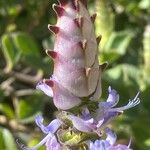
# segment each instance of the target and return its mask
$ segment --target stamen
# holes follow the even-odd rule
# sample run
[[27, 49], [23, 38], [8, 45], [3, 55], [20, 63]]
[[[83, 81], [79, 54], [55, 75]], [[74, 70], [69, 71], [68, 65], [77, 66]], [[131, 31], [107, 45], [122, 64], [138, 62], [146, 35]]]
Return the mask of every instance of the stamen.
[[139, 91], [133, 100], [129, 100], [128, 104], [122, 107], [117, 108], [113, 108], [108, 111], [115, 111], [119, 112], [123, 111], [127, 109], [129, 109], [133, 107], [134, 107], [140, 103], [140, 99], [138, 97], [140, 92]]
[[130, 148], [132, 140], [132, 138], [130, 138], [128, 146], [128, 148]]

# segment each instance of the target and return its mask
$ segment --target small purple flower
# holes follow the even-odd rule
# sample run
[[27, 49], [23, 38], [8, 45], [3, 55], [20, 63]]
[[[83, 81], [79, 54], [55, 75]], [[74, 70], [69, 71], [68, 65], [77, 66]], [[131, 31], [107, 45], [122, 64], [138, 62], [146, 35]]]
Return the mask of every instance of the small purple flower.
[[109, 95], [106, 101], [107, 102], [100, 102], [99, 105], [99, 109], [97, 111], [97, 115], [96, 119], [99, 120], [104, 119], [104, 124], [106, 124], [110, 122], [113, 118], [117, 116], [121, 113], [123, 113], [123, 111], [131, 108], [134, 107], [140, 103], [140, 99], [138, 98], [139, 94], [139, 91], [133, 100], [129, 100], [129, 103], [128, 101], [127, 105], [121, 107], [115, 108], [114, 107], [118, 104], [119, 100], [119, 96], [117, 92], [113, 89], [112, 90], [110, 86], [108, 89]]
[[80, 117], [79, 117], [72, 115], [69, 116], [71, 121], [72, 121], [74, 127], [78, 130], [84, 132], [90, 132], [95, 131], [93, 132], [99, 133], [99, 131], [107, 125], [110, 121], [121, 113], [125, 110], [133, 107], [139, 104], [140, 102], [139, 98], [138, 97], [139, 93], [137, 94], [133, 100], [129, 100], [128, 104], [122, 107], [114, 108], [114, 106], [116, 106], [119, 100], [119, 96], [115, 90], [111, 89], [111, 87], [109, 87], [108, 92], [109, 90], [109, 95], [106, 102], [101, 102], [99, 103], [99, 107], [96, 114], [96, 118], [95, 116], [94, 119], [88, 110], [89, 109], [85, 109]]
[[105, 132], [107, 136], [105, 140], [101, 139], [103, 140], [97, 140], [94, 142], [90, 142], [89, 146], [89, 150], [132, 150], [128, 147], [130, 147], [130, 142], [128, 146], [121, 144], [115, 145], [116, 141], [117, 138], [115, 133], [113, 132], [108, 128], [107, 129], [106, 127]]
[[73, 115], [70, 115], [69, 117], [73, 124], [74, 128], [75, 128], [80, 131], [85, 132], [90, 132], [94, 131], [101, 126], [104, 120], [103, 119], [98, 121], [97, 121], [93, 118], [92, 117], [88, 109], [87, 108], [82, 112], [82, 116], [81, 117], [77, 117]]
[[17, 141], [17, 142], [19, 146], [22, 150], [36, 150], [40, 147], [45, 144], [46, 146], [46, 150], [60, 150], [60, 145], [57, 140], [54, 134], [58, 129], [61, 126], [62, 122], [58, 119], [53, 120], [48, 126], [44, 126], [43, 124], [43, 120], [44, 120], [42, 116], [37, 116], [35, 119], [35, 121], [38, 127], [40, 127], [41, 130], [46, 134], [48, 135], [41, 141], [36, 145], [34, 147], [30, 148], [25, 147], [24, 144], [22, 144]]

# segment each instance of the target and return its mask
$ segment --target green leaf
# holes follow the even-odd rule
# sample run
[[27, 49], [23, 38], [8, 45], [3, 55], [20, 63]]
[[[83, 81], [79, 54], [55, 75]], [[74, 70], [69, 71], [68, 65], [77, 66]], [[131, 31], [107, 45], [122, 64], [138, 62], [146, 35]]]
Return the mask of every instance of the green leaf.
[[9, 130], [8, 130], [4, 128], [0, 128], [0, 138], [1, 136], [0, 141], [0, 149], [3, 150], [17, 150], [16, 144], [14, 139], [12, 135]]
[[6, 60], [7, 65], [6, 69], [7, 68], [6, 70], [9, 72], [18, 61], [20, 57], [21, 52], [16, 48], [13, 42], [12, 36], [11, 32], [10, 34], [4, 34], [1, 39], [2, 45], [2, 51]]
[[10, 105], [6, 104], [2, 104], [1, 102], [0, 107], [0, 111], [1, 111], [10, 119], [16, 118], [15, 117], [15, 115], [13, 110]]
[[40, 50], [36, 42], [35, 41], [29, 34], [21, 32], [18, 32], [13, 35], [13, 40], [16, 47], [21, 51], [23, 59], [22, 61], [27, 64], [30, 65], [35, 68], [40, 68], [42, 65], [42, 59], [40, 54]]
[[36, 42], [29, 34], [22, 32], [13, 32], [15, 33], [5, 34], [2, 37], [2, 49], [6, 60], [7, 66], [7, 71], [11, 71], [13, 67], [17, 64], [20, 59], [21, 61], [21, 62], [32, 67], [32, 68], [39, 69], [43, 69], [46, 71], [47, 71], [47, 67], [52, 66], [53, 61], [49, 59], [48, 63], [43, 59], [40, 53], [40, 50]]
[[104, 59], [105, 57], [104, 61], [108, 61], [109, 59], [109, 63], [110, 62], [115, 60], [126, 53], [128, 47], [133, 36], [133, 34], [132, 34], [128, 31], [122, 31], [120, 32], [113, 32], [108, 40], [106, 45], [105, 46], [104, 55], [103, 53], [104, 57], [103, 55]]
[[20, 99], [18, 108], [17, 113], [18, 111], [18, 117], [20, 121], [26, 123], [34, 121], [35, 115], [36, 115], [41, 112], [44, 104], [42, 100], [42, 99], [41, 95], [33, 93], [33, 95], [29, 96], [26, 98], [24, 98]]

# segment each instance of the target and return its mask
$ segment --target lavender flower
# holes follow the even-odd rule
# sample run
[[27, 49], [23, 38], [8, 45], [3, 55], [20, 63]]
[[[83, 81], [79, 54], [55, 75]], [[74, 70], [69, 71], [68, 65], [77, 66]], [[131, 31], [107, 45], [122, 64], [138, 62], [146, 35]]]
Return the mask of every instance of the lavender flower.
[[131, 108], [134, 107], [140, 103], [140, 99], [138, 98], [139, 94], [139, 91], [133, 100], [129, 100], [129, 103], [128, 101], [127, 105], [121, 107], [115, 108], [114, 107], [118, 104], [119, 100], [119, 96], [117, 92], [118, 91], [116, 91], [110, 87], [108, 89], [109, 94], [107, 99], [106, 102], [100, 102], [99, 104], [99, 108], [96, 113], [97, 113], [96, 119], [99, 120], [104, 119], [104, 124], [107, 124], [109, 122], [115, 117], [121, 113], [123, 113], [123, 111]]
[[94, 142], [91, 141], [89, 145], [89, 150], [132, 150], [128, 147], [130, 147], [130, 143], [129, 142], [128, 146], [121, 144], [119, 144], [115, 145], [116, 141], [117, 138], [115, 133], [108, 128], [107, 129], [106, 127], [105, 132], [107, 136], [105, 140], [101, 139], [102, 140], [97, 140]]
[[60, 144], [58, 143], [56, 138], [54, 134], [58, 129], [61, 126], [62, 122], [58, 119], [53, 120], [48, 126], [44, 126], [43, 123], [43, 117], [41, 116], [37, 116], [35, 120], [36, 123], [38, 127], [40, 127], [41, 130], [46, 134], [48, 135], [41, 141], [36, 145], [34, 147], [30, 148], [25, 147], [25, 146], [17, 141], [17, 142], [19, 146], [22, 150], [36, 150], [43, 145], [46, 144], [46, 150], [54, 150], [56, 147], [56, 150], [60, 150]]
[[124, 111], [125, 110], [134, 107], [140, 103], [140, 101], [138, 97], [139, 93], [137, 94], [133, 100], [129, 100], [128, 104], [122, 107], [114, 108], [114, 106], [116, 106], [119, 100], [119, 96], [115, 90], [110, 88], [109, 86], [108, 92], [109, 90], [109, 95], [106, 101], [107, 102], [99, 102], [99, 107], [97, 111], [96, 112], [96, 117], [93, 118], [88, 109], [82, 113], [81, 117], [73, 116], [75, 115], [70, 115], [70, 118], [75, 128], [79, 130], [79, 131], [86, 132], [92, 132], [92, 131], [96, 132], [100, 130], [108, 124], [114, 118]]

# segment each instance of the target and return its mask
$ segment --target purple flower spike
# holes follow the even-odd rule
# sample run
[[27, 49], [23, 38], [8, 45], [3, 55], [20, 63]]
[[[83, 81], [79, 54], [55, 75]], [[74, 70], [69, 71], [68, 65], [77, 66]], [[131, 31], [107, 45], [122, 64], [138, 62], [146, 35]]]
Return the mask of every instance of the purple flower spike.
[[97, 140], [94, 142], [90, 142], [89, 146], [89, 150], [132, 150], [128, 147], [130, 147], [130, 143], [128, 146], [121, 144], [115, 145], [116, 139], [117, 138], [115, 133], [108, 128], [105, 129], [106, 135], [107, 135], [106, 140]]

